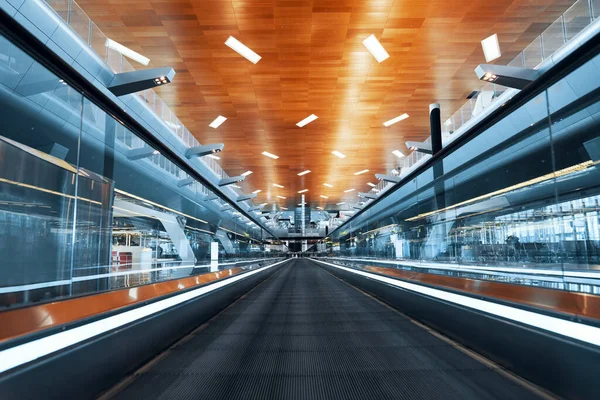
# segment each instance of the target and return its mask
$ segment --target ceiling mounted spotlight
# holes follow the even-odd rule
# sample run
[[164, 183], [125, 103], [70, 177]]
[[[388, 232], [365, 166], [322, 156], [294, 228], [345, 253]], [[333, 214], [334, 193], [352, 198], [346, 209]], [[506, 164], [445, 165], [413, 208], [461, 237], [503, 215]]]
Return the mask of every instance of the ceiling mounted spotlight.
[[212, 144], [193, 147], [188, 149], [185, 154], [188, 159], [194, 157], [200, 157], [217, 153], [221, 152], [224, 148], [224, 143], [219, 143], [217, 144]]
[[504, 86], [521, 90], [534, 81], [541, 75], [540, 71], [532, 69], [517, 67], [486, 64], [481, 64], [474, 70], [479, 79], [483, 81], [498, 84]]

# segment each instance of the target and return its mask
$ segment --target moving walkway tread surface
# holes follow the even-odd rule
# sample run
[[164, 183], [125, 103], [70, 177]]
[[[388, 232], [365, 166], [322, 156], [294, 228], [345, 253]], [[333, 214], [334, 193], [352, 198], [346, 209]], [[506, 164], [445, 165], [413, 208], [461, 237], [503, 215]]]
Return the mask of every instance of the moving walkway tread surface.
[[405, 317], [326, 272], [309, 259], [295, 259], [287, 263], [273, 276], [211, 320], [206, 326], [175, 347], [115, 396], [120, 399], [478, 399], [538, 398], [533, 392], [469, 356], [415, 324]]

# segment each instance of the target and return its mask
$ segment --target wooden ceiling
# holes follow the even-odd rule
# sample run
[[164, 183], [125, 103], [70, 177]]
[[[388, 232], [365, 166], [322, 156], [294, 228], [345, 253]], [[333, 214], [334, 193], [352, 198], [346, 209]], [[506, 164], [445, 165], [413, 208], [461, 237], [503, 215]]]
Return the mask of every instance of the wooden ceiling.
[[[309, 189], [306, 194], [309, 205], [336, 209], [335, 202], [355, 202], [357, 191], [368, 191], [367, 181], [375, 183], [374, 174], [386, 172], [397, 165], [397, 158], [390, 153], [397, 148], [407, 153], [406, 140], [424, 140], [428, 135], [428, 104], [441, 102], [443, 121], [466, 102], [466, 95], [482, 86], [473, 71], [477, 64], [485, 62], [479, 41], [494, 33], [498, 34], [503, 54], [498, 63], [506, 64], [572, 4], [574, 0], [371, 0], [249, 0], [245, 1], [185, 0], [79, 0], [79, 4], [106, 35], [152, 59], [149, 67], [173, 66], [177, 73], [173, 82], [156, 91], [202, 144], [224, 142], [221, 165], [231, 175], [253, 170], [242, 186], [247, 193], [260, 189], [256, 202], [292, 207], [299, 202], [298, 190]], [[230, 34], [263, 57], [255, 66], [223, 44]], [[378, 38], [391, 57], [379, 65], [361, 42], [371, 33]], [[386, 129], [381, 123], [406, 112], [411, 117]], [[314, 113], [320, 118], [303, 128], [296, 127], [295, 123]], [[220, 114], [229, 119], [216, 130], [207, 125]], [[276, 160], [260, 155], [265, 150], [281, 157]], [[336, 149], [348, 156], [343, 160], [330, 153]], [[300, 178], [297, 174], [307, 168], [313, 172]], [[357, 176], [353, 173], [364, 169], [371, 172]], [[348, 194], [342, 191], [352, 188], [357, 190]], [[324, 182], [332, 184], [333, 188], [323, 187]]]

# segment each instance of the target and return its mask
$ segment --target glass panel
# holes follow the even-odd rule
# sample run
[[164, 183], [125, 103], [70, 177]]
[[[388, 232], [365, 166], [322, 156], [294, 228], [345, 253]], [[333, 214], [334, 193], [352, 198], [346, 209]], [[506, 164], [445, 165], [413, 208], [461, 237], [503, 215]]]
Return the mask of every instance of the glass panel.
[[424, 273], [600, 294], [600, 193], [596, 184], [600, 179], [597, 166], [600, 162], [600, 81], [590, 82], [589, 76], [600, 76], [600, 56], [596, 56], [508, 115], [394, 191], [389, 197], [335, 232], [330, 241], [340, 244], [339, 250], [333, 245], [321, 247], [325, 251], [337, 262], [363, 269], [384, 267], [376, 272], [394, 274], [385, 268], [394, 268], [412, 272], [404, 277], [409, 280], [413, 273]]
[[591, 23], [591, 17], [589, 12], [588, 1], [586, 0], [579, 0], [570, 8], [564, 13], [565, 28], [567, 41], [570, 40], [578, 33]]
[[541, 39], [542, 38], [538, 37], [528, 46], [523, 50], [524, 66], [526, 68], [534, 68], [541, 63], [542, 59], [541, 48]]
[[544, 59], [551, 55], [563, 45], [565, 44], [566, 40], [563, 29], [563, 18], [561, 17], [556, 21], [547, 29], [542, 34], [543, 45]]
[[[263, 243], [268, 236], [243, 216], [221, 211], [221, 201], [207, 201], [206, 197], [213, 194], [190, 177], [181, 167], [149, 146], [139, 137], [57, 77], [0, 36], [0, 117], [5, 121], [0, 130], [0, 250], [4, 254], [0, 269], [0, 306], [13, 307], [79, 295], [186, 277], [232, 267], [253, 268], [263, 265], [267, 257], [276, 261], [283, 249]], [[144, 98], [150, 108], [156, 99], [154, 92], [146, 91]], [[211, 254], [211, 245], [218, 242], [218, 254]], [[103, 38], [98, 34], [98, 47], [103, 48]]]
[[71, 9], [68, 22], [70, 26], [86, 43], [90, 44], [90, 38], [91, 22], [89, 18], [81, 8], [73, 1], [71, 4]]

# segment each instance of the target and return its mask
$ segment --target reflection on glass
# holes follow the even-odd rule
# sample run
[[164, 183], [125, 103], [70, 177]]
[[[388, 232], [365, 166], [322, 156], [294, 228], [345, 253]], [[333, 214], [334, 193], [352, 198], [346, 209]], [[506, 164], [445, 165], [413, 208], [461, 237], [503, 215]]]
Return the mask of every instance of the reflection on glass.
[[[173, 279], [234, 267], [251, 268], [281, 255], [282, 249], [265, 242], [269, 235], [244, 217], [221, 211], [221, 200], [204, 201], [211, 191], [195, 180], [184, 186], [177, 183], [189, 176], [177, 165], [154, 150], [133, 156], [132, 150], [148, 148], [146, 144], [132, 132], [6, 39], [0, 36], [0, 116], [5, 122], [0, 129], [0, 250], [4, 256], [0, 264], [0, 306], [11, 307]], [[93, 36], [102, 34], [82, 15], [81, 19]], [[212, 242], [217, 244], [217, 259], [211, 264], [210, 250]], [[78, 20], [71, 20], [74, 27]]]
[[377, 260], [388, 266], [407, 270], [547, 287], [557, 289], [600, 294], [600, 104], [600, 81], [589, 76], [600, 76], [600, 56], [596, 56], [534, 98], [395, 191], [386, 205], [377, 206], [342, 228], [315, 249], [321, 254], [346, 263], [353, 262], [362, 267]]

